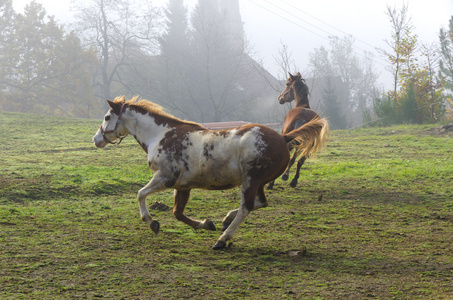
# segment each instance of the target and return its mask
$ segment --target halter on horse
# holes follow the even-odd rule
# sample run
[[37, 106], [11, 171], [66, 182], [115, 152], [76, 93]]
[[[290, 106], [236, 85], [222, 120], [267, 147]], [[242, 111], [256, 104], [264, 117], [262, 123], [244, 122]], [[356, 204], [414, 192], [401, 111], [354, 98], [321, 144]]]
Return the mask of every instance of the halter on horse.
[[[295, 107], [287, 113], [284, 119], [282, 127], [282, 134], [285, 134], [293, 130], [302, 126], [312, 120], [320, 118], [318, 114], [312, 110], [310, 108], [308, 97], [308, 87], [305, 82], [300, 73], [293, 75], [290, 73], [287, 79], [285, 88], [281, 93], [278, 98], [280, 104], [288, 103], [295, 100]], [[298, 157], [301, 156], [297, 163], [296, 172], [293, 179], [290, 184], [291, 187], [296, 187], [300, 172], [301, 167], [308, 156], [302, 154], [297, 146], [284, 173], [282, 176], [282, 180], [288, 180], [290, 169]], [[295, 145], [293, 142], [288, 144], [289, 150], [290, 152]], [[269, 190], [273, 188], [274, 182], [273, 180], [267, 187]]]
[[156, 234], [159, 232], [160, 224], [150, 216], [146, 204], [146, 197], [150, 194], [170, 188], [175, 189], [173, 214], [179, 220], [196, 229], [215, 230], [214, 222], [208, 220], [200, 221], [191, 219], [184, 215], [184, 209], [189, 199], [191, 189], [198, 188], [213, 190], [227, 189], [241, 185], [241, 201], [238, 209], [228, 212], [222, 223], [224, 232], [214, 245], [214, 249], [224, 248], [247, 215], [252, 211], [268, 205], [264, 192], [264, 186], [282, 174], [288, 164], [290, 156], [287, 143], [297, 141], [296, 148], [303, 148], [303, 154], [307, 156], [321, 149], [326, 142], [325, 135], [328, 125], [327, 119], [318, 119], [288, 133], [281, 135], [267, 126], [256, 124], [249, 124], [227, 130], [209, 130], [197, 123], [184, 121], [164, 112], [160, 106], [145, 100], [137, 101], [137, 97], [127, 101], [122, 97], [117, 97], [114, 102], [108, 101], [110, 108], [93, 139], [96, 146], [102, 148], [131, 134], [147, 153], [149, 166], [154, 175], [147, 185], [140, 190], [137, 195], [142, 220], [147, 223]]

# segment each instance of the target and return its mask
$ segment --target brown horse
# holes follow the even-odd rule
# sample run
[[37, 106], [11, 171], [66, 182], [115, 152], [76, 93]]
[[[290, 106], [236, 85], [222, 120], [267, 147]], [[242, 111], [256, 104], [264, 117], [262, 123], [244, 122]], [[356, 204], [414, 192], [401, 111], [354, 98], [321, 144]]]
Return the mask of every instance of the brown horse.
[[128, 101], [123, 97], [117, 97], [113, 102], [108, 101], [110, 108], [93, 140], [97, 147], [102, 148], [109, 143], [118, 143], [129, 134], [133, 135], [148, 155], [148, 164], [154, 175], [147, 185], [138, 192], [138, 199], [141, 217], [157, 235], [161, 225], [150, 216], [146, 204], [146, 197], [150, 194], [170, 188], [174, 189], [174, 203], [173, 214], [179, 220], [196, 229], [216, 230], [213, 222], [209, 220], [200, 221], [191, 219], [184, 215], [184, 209], [189, 199], [191, 189], [198, 188], [213, 190], [227, 189], [241, 185], [241, 201], [238, 209], [230, 211], [223, 220], [223, 233], [214, 245], [214, 249], [224, 248], [247, 215], [252, 211], [268, 205], [264, 192], [264, 186], [282, 174], [288, 164], [290, 157], [287, 144], [292, 141], [298, 141], [296, 148], [303, 148], [303, 154], [307, 156], [321, 149], [326, 140], [323, 135], [328, 124], [326, 119], [317, 119], [283, 135], [266, 126], [257, 124], [249, 124], [227, 130], [209, 130], [197, 123], [184, 121], [164, 112], [161, 107], [151, 102], [134, 98]]
[[[315, 119], [320, 119], [319, 115], [310, 108], [308, 96], [309, 91], [304, 79], [302, 78], [300, 72], [293, 76], [290, 72], [286, 82], [286, 87], [281, 93], [278, 98], [280, 104], [288, 103], [295, 100], [295, 107], [287, 113], [284, 119], [282, 127], [282, 133], [283, 135], [294, 130]], [[295, 147], [297, 142], [294, 141], [288, 144], [289, 150], [290, 152], [294, 147], [296, 148], [284, 173], [282, 176], [282, 180], [288, 180], [290, 169], [298, 157], [300, 157], [297, 163], [296, 172], [293, 179], [290, 184], [291, 187], [296, 187], [300, 173], [300, 169], [308, 156], [304, 155], [301, 156], [302, 152], [300, 147]], [[273, 189], [274, 181], [271, 181], [267, 187], [268, 190]], [[327, 126], [325, 134], [329, 132]]]

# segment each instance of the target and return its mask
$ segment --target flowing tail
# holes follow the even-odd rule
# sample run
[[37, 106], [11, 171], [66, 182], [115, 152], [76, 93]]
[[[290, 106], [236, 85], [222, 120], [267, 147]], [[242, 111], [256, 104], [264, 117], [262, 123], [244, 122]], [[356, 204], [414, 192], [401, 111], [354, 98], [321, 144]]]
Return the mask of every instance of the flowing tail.
[[297, 151], [301, 154], [306, 157], [313, 155], [317, 152], [321, 151], [326, 145], [330, 130], [329, 123], [326, 118], [316, 118], [300, 127], [295, 129], [288, 133], [283, 135], [287, 143], [293, 142], [293, 144]]

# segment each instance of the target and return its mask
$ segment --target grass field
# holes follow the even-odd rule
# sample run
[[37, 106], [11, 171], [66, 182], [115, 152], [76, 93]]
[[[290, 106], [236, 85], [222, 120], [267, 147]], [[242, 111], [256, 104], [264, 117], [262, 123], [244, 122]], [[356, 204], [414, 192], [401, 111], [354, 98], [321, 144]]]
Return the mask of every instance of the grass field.
[[[453, 133], [438, 132], [439, 125], [374, 128], [332, 132], [328, 148], [316, 158], [310, 158], [303, 167], [298, 187], [290, 188], [288, 182], [276, 181], [275, 190], [266, 192], [270, 207], [250, 213], [226, 250], [215, 251], [211, 249], [221, 232], [196, 231], [175, 219], [170, 210], [151, 210], [151, 215], [161, 222], [161, 232], [156, 237], [140, 218], [135, 194], [153, 175], [147, 168], [146, 154], [130, 136], [121, 145], [99, 150], [90, 142], [101, 121], [67, 119], [1, 112], [0, 120], [0, 299], [286, 299], [453, 299]], [[239, 204], [238, 188], [224, 191], [193, 190], [185, 213], [197, 219], [211, 218], [219, 229], [224, 215]], [[158, 201], [172, 207], [173, 191], [169, 190], [148, 197], [148, 204]]]

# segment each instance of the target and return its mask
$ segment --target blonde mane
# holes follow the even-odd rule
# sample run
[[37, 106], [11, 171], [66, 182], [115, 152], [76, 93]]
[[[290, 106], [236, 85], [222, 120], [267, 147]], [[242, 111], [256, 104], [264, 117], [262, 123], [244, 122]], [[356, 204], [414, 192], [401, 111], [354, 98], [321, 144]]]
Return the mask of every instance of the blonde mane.
[[120, 103], [120, 104], [124, 103], [132, 107], [139, 107], [152, 114], [154, 114], [168, 118], [186, 123], [195, 124], [201, 126], [199, 123], [183, 120], [176, 117], [166, 112], [165, 112], [163, 107], [157, 104], [145, 99], [140, 99], [138, 95], [131, 98], [132, 99], [126, 101], [125, 96], [119, 96], [114, 99], [115, 104], [116, 103]]

